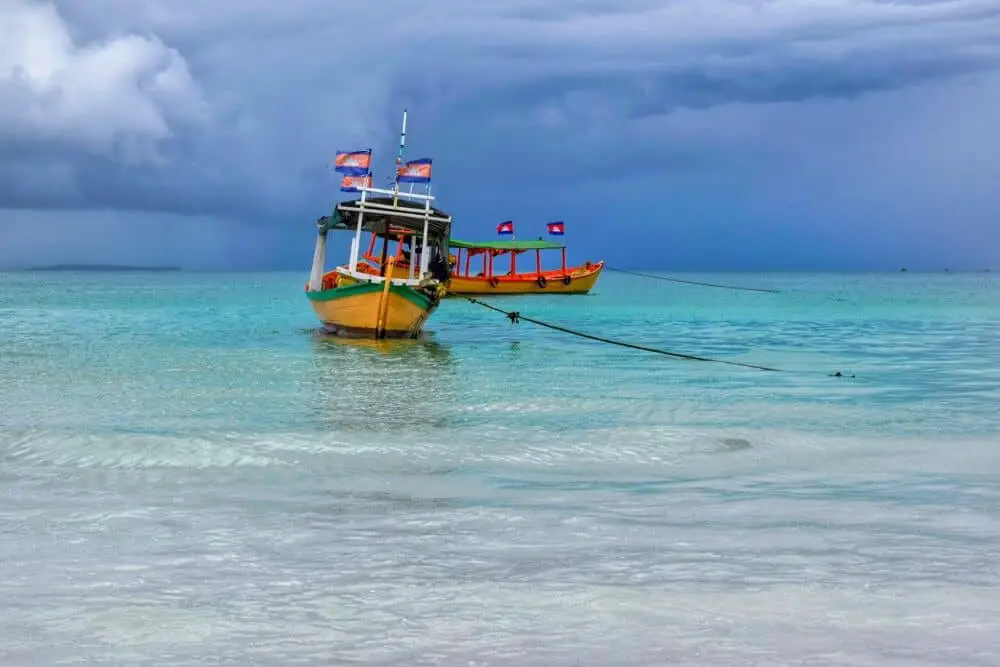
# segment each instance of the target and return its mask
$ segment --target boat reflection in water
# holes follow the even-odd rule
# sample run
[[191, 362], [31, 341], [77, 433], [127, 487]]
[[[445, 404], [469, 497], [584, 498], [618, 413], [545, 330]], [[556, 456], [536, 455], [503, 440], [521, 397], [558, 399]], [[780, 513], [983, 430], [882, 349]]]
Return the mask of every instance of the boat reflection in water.
[[352, 339], [316, 334], [312, 344], [315, 373], [313, 377], [314, 417], [324, 431], [363, 433], [398, 433], [402, 439], [447, 427], [449, 415], [456, 404], [457, 366], [448, 348], [425, 336], [417, 339]]

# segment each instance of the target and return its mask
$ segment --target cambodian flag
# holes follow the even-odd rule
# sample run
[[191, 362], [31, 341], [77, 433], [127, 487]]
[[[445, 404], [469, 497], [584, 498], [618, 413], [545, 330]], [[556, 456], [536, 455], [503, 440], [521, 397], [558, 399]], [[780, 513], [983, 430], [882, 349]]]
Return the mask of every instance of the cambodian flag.
[[335, 171], [348, 175], [358, 176], [362, 176], [368, 173], [371, 163], [371, 149], [359, 151], [337, 151], [335, 158]]
[[512, 221], [506, 221], [497, 225], [497, 233], [500, 235], [513, 235], [514, 231], [514, 226]]
[[401, 183], [431, 183], [432, 162], [431, 158], [408, 161], [397, 169], [397, 180]]
[[371, 174], [357, 175], [348, 174], [343, 177], [340, 190], [344, 192], [360, 192], [362, 187], [368, 188], [372, 188], [371, 178]]
[[548, 233], [551, 235], [564, 235], [565, 232], [564, 223], [561, 221], [547, 223]]

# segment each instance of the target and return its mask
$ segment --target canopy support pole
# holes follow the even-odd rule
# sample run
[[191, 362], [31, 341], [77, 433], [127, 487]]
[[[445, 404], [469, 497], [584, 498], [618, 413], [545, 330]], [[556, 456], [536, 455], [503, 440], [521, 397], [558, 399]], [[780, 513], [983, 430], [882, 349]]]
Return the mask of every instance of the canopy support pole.
[[309, 287], [310, 291], [317, 292], [322, 290], [322, 279], [324, 271], [325, 255], [327, 236], [327, 231], [324, 227], [317, 235], [312, 266], [311, 270]]
[[351, 253], [349, 271], [357, 271], [357, 267], [359, 260], [360, 247], [362, 228], [364, 213], [364, 208], [367, 191], [363, 187], [361, 191], [361, 196], [355, 235], [351, 245]]
[[430, 200], [425, 200], [425, 213], [423, 229], [423, 235], [421, 241], [421, 264], [419, 278], [422, 278], [428, 271], [430, 255], [430, 250], [428, 247], [429, 221], [431, 212], [430, 207]]
[[386, 263], [389, 243], [388, 226], [387, 224], [385, 235], [382, 238], [383, 243], [381, 252], [379, 265], [381, 268], [381, 275], [386, 276]]

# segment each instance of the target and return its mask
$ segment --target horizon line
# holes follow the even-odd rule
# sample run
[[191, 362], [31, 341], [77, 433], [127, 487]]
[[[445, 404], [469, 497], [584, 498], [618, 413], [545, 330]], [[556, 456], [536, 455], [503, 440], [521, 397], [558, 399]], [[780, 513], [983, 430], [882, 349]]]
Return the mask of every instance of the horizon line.
[[[136, 264], [120, 265], [104, 263], [87, 264], [73, 262], [25, 267], [21, 266], [0, 266], [0, 273], [69, 273], [76, 272], [99, 273], [125, 273], [129, 272], [156, 273], [291, 273], [301, 272], [308, 275], [308, 268], [274, 267], [231, 268], [222, 267], [202, 268], [188, 268], [175, 264], [147, 265]], [[763, 273], [818, 274], [830, 273], [841, 274], [857, 274], [866, 273], [889, 274], [916, 273], [925, 274], [970, 273], [990, 273], [994, 271], [992, 267], [972, 268], [906, 268], [756, 268], [672, 269], [664, 267], [617, 267], [608, 267], [608, 270], [621, 269], [659, 273], [688, 274], [759, 274]]]

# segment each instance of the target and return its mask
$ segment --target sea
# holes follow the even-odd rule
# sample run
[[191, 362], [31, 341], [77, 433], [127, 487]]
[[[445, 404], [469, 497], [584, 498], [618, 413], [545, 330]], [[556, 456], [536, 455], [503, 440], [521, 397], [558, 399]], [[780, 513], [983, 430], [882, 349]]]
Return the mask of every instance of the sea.
[[[0, 666], [341, 665], [557, 666], [748, 665], [1000, 666], [1000, 274], [968, 273], [668, 275], [688, 280], [779, 290], [775, 293], [727, 290], [606, 272], [591, 295], [483, 299], [521, 321], [461, 299], [445, 301], [417, 341], [374, 343], [323, 339], [303, 290], [307, 271], [283, 273], [20, 272], [0, 274]], [[767, 370], [685, 359], [585, 338], [537, 322], [655, 349], [774, 368]]]

